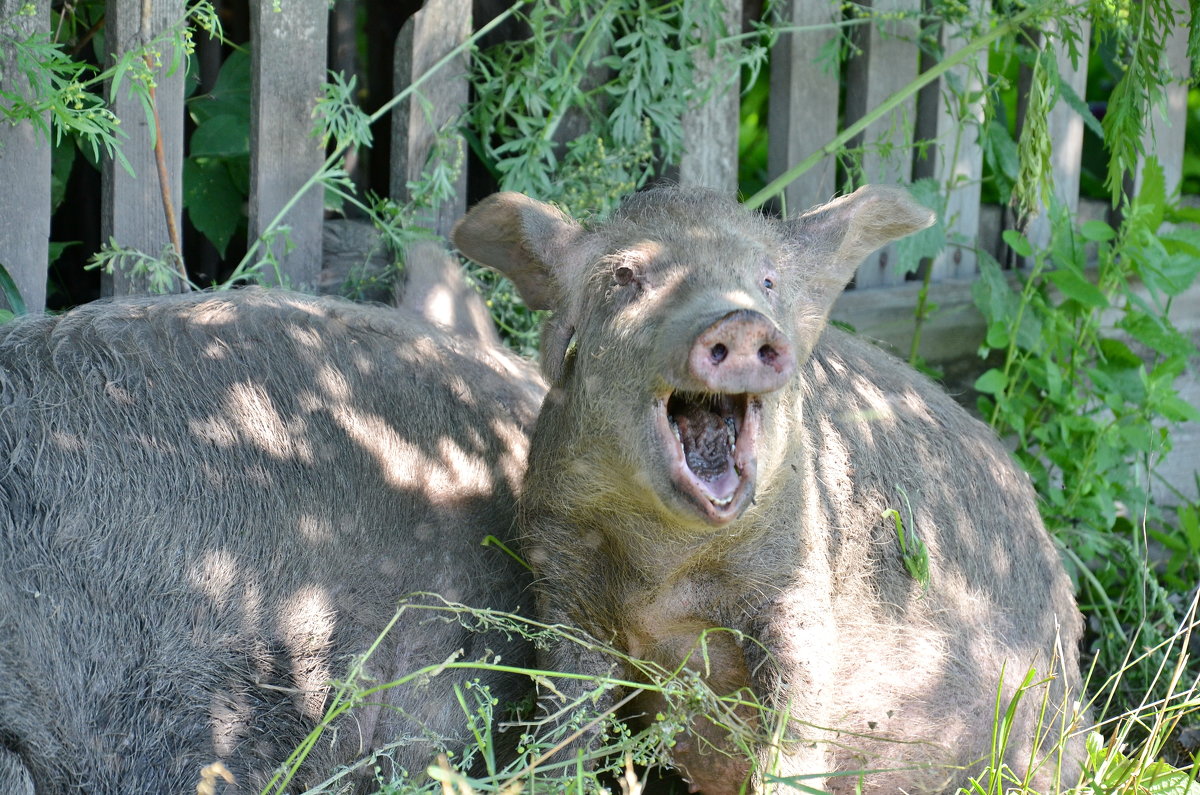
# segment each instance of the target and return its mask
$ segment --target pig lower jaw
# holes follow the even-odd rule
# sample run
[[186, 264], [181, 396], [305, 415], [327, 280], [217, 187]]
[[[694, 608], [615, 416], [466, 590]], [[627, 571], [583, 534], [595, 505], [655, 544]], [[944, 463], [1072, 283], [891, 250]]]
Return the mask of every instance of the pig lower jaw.
[[[656, 401], [655, 409], [658, 434], [676, 499], [670, 501], [714, 528], [723, 526], [738, 518], [752, 501], [754, 495], [756, 466], [755, 456], [761, 403], [757, 396], [744, 394], [701, 397], [673, 394]], [[706, 410], [703, 405], [711, 405], [711, 410]]]

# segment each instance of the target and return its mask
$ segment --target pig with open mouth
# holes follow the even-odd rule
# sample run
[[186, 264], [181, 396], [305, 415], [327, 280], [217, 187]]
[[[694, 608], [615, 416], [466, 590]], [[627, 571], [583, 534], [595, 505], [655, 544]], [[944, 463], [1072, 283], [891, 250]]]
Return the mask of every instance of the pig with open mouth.
[[[542, 366], [551, 387], [536, 424], [519, 510], [525, 553], [536, 573], [541, 618], [577, 628], [633, 657], [697, 672], [718, 695], [753, 694], [731, 713], [756, 738], [748, 755], [728, 723], [695, 717], [669, 753], [694, 792], [764, 791], [786, 779], [831, 791], [951, 792], [981, 770], [991, 754], [995, 700], [1011, 701], [1031, 668], [1036, 685], [1022, 693], [1007, 746], [995, 760], [1038, 783], [1076, 774], [1081, 748], [1069, 735], [1080, 728], [1078, 646], [1082, 626], [1068, 578], [1041, 522], [1030, 485], [988, 428], [972, 418], [929, 380], [867, 343], [826, 325], [831, 305], [869, 252], [931, 224], [934, 216], [900, 189], [869, 186], [785, 222], [765, 218], [709, 192], [669, 187], [636, 194], [604, 222], [584, 226], [548, 205], [516, 193], [495, 194], [475, 207], [455, 229], [455, 243], [466, 255], [511, 277], [529, 307], [552, 310], [543, 331]], [[604, 652], [564, 642], [545, 651], [541, 668], [637, 678]], [[900, 513], [904, 530], [928, 550], [928, 578], [909, 574], [891, 509]], [[665, 704], [648, 690], [633, 702], [630, 718], [651, 719]], [[586, 691], [589, 684], [565, 681], [545, 698], [547, 710]]]

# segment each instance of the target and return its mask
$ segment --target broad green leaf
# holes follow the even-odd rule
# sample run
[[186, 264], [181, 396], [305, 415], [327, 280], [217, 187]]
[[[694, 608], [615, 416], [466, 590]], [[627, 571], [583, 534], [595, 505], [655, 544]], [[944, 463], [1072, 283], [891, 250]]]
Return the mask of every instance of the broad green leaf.
[[990, 256], [982, 252], [979, 258], [979, 277], [972, 285], [971, 289], [973, 300], [989, 323], [999, 323], [1006, 326], [1015, 315], [1020, 304], [1020, 298], [1013, 290], [998, 263]]
[[1165, 182], [1164, 172], [1156, 157], [1152, 154], [1147, 154], [1143, 164], [1140, 189], [1133, 200], [1133, 216], [1151, 232], [1156, 232], [1162, 223], [1166, 205]]
[[1047, 277], [1066, 297], [1076, 301], [1086, 307], [1093, 308], [1103, 308], [1109, 305], [1108, 300], [1098, 287], [1085, 279], [1079, 274], [1073, 270], [1065, 269], [1048, 273]]
[[1001, 194], [1005, 194], [1011, 190], [1012, 183], [1016, 181], [1020, 165], [1017, 145], [1009, 133], [1005, 125], [996, 120], [987, 123], [983, 142], [985, 155], [999, 178], [1002, 178]]
[[27, 310], [20, 292], [8, 271], [1, 263], [0, 266], [0, 292], [3, 296], [15, 314], [25, 314]]
[[1018, 255], [1024, 257], [1030, 257], [1033, 253], [1033, 248], [1031, 244], [1024, 235], [1015, 230], [1009, 229], [1002, 232], [1002, 237], [1005, 243]]
[[1176, 395], [1167, 395], [1159, 404], [1161, 413], [1166, 419], [1176, 422], [1200, 422], [1200, 409], [1188, 402], [1183, 400]]
[[250, 58], [247, 52], [234, 51], [222, 65], [216, 82], [210, 92], [193, 96], [186, 104], [195, 121], [199, 124], [217, 115], [242, 115], [248, 119], [250, 112], [250, 88], [251, 82]]
[[1080, 228], [1080, 232], [1085, 239], [1094, 242], [1111, 240], [1116, 237], [1116, 232], [1108, 223], [1097, 220], [1090, 220], [1083, 223]]
[[76, 245], [80, 245], [82, 241], [64, 241], [60, 242], [54, 241], [49, 242], [48, 259], [48, 264], [54, 264], [66, 249]]
[[210, 118], [197, 126], [191, 137], [189, 151], [191, 158], [210, 157], [231, 157], [249, 154], [249, 119], [244, 117], [228, 114], [222, 114]]
[[1007, 378], [1002, 370], [991, 368], [980, 376], [974, 383], [974, 389], [983, 393], [997, 395], [1002, 394], [1007, 385]]
[[1009, 344], [1010, 339], [1007, 326], [1002, 322], [993, 322], [988, 325], [985, 343], [988, 348], [995, 350], [1007, 348]]
[[67, 186], [76, 157], [76, 146], [74, 137], [68, 135], [52, 143], [51, 178], [51, 211], [56, 210], [65, 198]]
[[1196, 354], [1196, 347], [1189, 338], [1170, 326], [1165, 324], [1161, 318], [1145, 312], [1131, 312], [1117, 324], [1136, 340], [1161, 355], [1169, 357], [1186, 357]]
[[184, 205], [194, 226], [212, 242], [222, 256], [243, 218], [244, 195], [235, 185], [224, 162], [220, 160], [202, 161], [189, 158], [184, 161], [184, 178], [183, 191]]
[[1105, 369], [1119, 368], [1123, 369], [1138, 368], [1143, 364], [1142, 360], [1121, 340], [1109, 337], [1098, 340], [1098, 346], [1105, 359], [1106, 365]]

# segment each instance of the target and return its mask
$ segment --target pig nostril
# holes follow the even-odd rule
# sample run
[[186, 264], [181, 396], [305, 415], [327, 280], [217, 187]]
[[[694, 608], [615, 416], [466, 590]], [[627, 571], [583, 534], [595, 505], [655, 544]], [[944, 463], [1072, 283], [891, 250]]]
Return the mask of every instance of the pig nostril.
[[718, 343], [711, 348], [710, 352], [712, 360], [716, 364], [721, 364], [727, 356], [728, 350], [724, 344]]
[[758, 357], [761, 362], [767, 365], [774, 365], [779, 356], [777, 352], [771, 345], [763, 345], [758, 352]]

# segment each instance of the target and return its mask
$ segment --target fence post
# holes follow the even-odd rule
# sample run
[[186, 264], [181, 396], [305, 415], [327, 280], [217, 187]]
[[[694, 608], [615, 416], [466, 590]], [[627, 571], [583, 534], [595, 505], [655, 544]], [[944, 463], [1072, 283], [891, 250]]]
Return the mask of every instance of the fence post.
[[[1079, 205], [1079, 193], [1084, 121], [1066, 102], [1060, 99], [1051, 109], [1047, 121], [1047, 128], [1051, 144], [1051, 180], [1055, 196], [1072, 218], [1076, 215]], [[1053, 51], [1061, 81], [1075, 91], [1081, 99], [1085, 98], [1088, 66], [1088, 58], [1091, 21], [1081, 16], [1079, 56], [1077, 64], [1073, 64], [1067, 47], [1057, 38], [1053, 44]], [[1036, 248], [1045, 248], [1050, 244], [1051, 224], [1046, 207], [1042, 205], [1037, 216], [1029, 221], [1024, 231], [1027, 238]]]
[[[836, 0], [786, 0], [780, 10], [782, 25], [799, 28], [831, 25], [826, 29], [781, 33], [770, 56], [770, 89], [768, 123], [768, 180], [772, 180], [831, 140], [837, 133], [839, 93], [839, 78], [836, 65], [820, 65], [817, 61], [820, 53], [837, 35], [832, 25], [840, 13], [840, 2]], [[835, 192], [836, 162], [832, 156], [828, 156], [784, 188], [783, 206], [789, 218], [831, 198]]]
[[[1172, 4], [1178, 21], [1166, 35], [1163, 57], [1173, 80], [1164, 87], [1164, 106], [1151, 108], [1147, 125], [1142, 138], [1143, 151], [1155, 153], [1163, 170], [1167, 197], [1177, 191], [1181, 183], [1187, 114], [1188, 81], [1190, 77], [1190, 62], [1187, 54], [1188, 32], [1191, 13], [1187, 0], [1173, 0]], [[1144, 157], [1139, 163], [1135, 180], [1135, 193], [1140, 190]]]
[[[738, 187], [738, 144], [740, 97], [740, 75], [735, 69], [731, 75], [722, 67], [723, 49], [719, 44], [711, 56], [708, 51], [706, 41], [695, 59], [694, 86], [711, 90], [711, 95], [703, 105], [690, 108], [683, 116], [683, 151], [679, 167], [679, 181], [681, 185], [712, 188], [732, 195]], [[742, 0], [726, 0], [724, 7], [725, 28], [729, 35], [736, 35], [741, 30]]]
[[[404, 272], [395, 294], [396, 302], [460, 334], [497, 344], [500, 340], [482, 299], [465, 280], [458, 258], [451, 254], [445, 242], [454, 224], [466, 211], [465, 143], [459, 133], [450, 130], [464, 111], [469, 98], [468, 61], [465, 49], [429, 77], [392, 111], [390, 193], [393, 199], [404, 204], [412, 198], [407, 183], [419, 180], [439, 139], [453, 153], [457, 148], [459, 164], [452, 197], [433, 207], [419, 211], [415, 221], [435, 231], [439, 239], [415, 241], [403, 252]], [[471, 0], [426, 0], [423, 7], [404, 23], [396, 41], [392, 90], [398, 92], [413, 84], [470, 37], [472, 26]]]
[[[108, 0], [106, 10], [107, 65], [111, 65], [127, 54], [147, 48], [147, 55], [162, 64], [153, 70], [154, 101], [163, 148], [165, 175], [160, 175], [155, 153], [156, 139], [155, 125], [142, 100], [133, 92], [129, 74], [111, 104], [111, 109], [121, 121], [121, 129], [127, 137], [119, 145], [133, 173], [112, 157], [103, 159], [101, 168], [102, 192], [101, 239], [154, 256], [161, 256], [171, 242], [169, 224], [180, 230], [182, 183], [183, 129], [183, 96], [186, 59], [181, 52], [172, 52], [174, 44], [154, 40], [181, 24], [185, 16], [184, 0]], [[102, 279], [102, 294], [121, 295], [149, 292], [150, 280], [146, 274], [129, 274], [118, 269]], [[180, 57], [178, 68], [168, 75], [174, 57]], [[183, 289], [182, 281], [174, 279], [173, 289]], [[169, 196], [170, 222], [164, 196]]]
[[[925, 159], [914, 159], [912, 179], [931, 177], [939, 184], [939, 192], [947, 198], [942, 220], [946, 227], [948, 245], [931, 264], [930, 281], [969, 277], [977, 272], [976, 246], [978, 242], [983, 153], [980, 143], [983, 118], [982, 78], [987, 69], [987, 51], [980, 51], [973, 61], [955, 68], [940, 80], [922, 90], [918, 96], [916, 138], [935, 142]], [[942, 25], [938, 34], [942, 58], [948, 58], [969, 43], [970, 26]], [[988, 11], [981, 0], [971, 0], [971, 18], [983, 19]], [[921, 66], [923, 70], [934, 66], [934, 57], [922, 52]]]
[[[915, 79], [918, 65], [917, 28], [912, 18], [921, 9], [920, 0], [872, 0], [871, 9], [879, 15], [904, 14], [900, 19], [873, 22], [860, 29], [859, 45], [862, 52], [847, 64], [846, 122], [851, 123], [864, 116]], [[861, 175], [863, 182], [905, 183], [910, 182], [912, 165], [911, 144], [915, 119], [915, 95], [871, 126], [851, 145], [867, 147], [862, 156]], [[888, 246], [871, 256], [860, 266], [856, 275], [856, 286], [863, 287], [904, 283], [905, 275], [893, 266], [892, 246]]]
[[[328, 4], [325, 0], [284, 0], [273, 6], [270, 0], [251, 0], [251, 110], [249, 234], [252, 241], [267, 232], [269, 224], [323, 165], [326, 155], [320, 139], [312, 134], [316, 123], [312, 113], [322, 95], [326, 71]], [[298, 198], [281, 222], [290, 231], [271, 240], [271, 251], [279, 263], [279, 271], [263, 273], [263, 283], [284, 285], [297, 289], [315, 290], [321, 265], [324, 192], [320, 185], [314, 185]]]
[[[26, 121], [16, 125], [0, 124], [0, 184], [15, 192], [0, 216], [0, 262], [13, 278], [28, 312], [41, 312], [45, 305], [50, 225], [50, 188], [51, 146], [31, 122]], [[50, 0], [38, 0], [33, 5], [34, 13], [26, 15], [20, 13], [28, 3], [24, 0], [0, 0], [0, 23], [10, 26], [0, 34], [22, 39], [49, 31]], [[0, 48], [0, 90], [25, 95], [32, 89], [15, 68], [16, 54], [10, 47]], [[8, 304], [0, 293], [0, 308]], [[48, 114], [43, 114], [44, 123], [49, 124]], [[15, 189], [20, 191], [20, 200], [16, 200]]]
[[[392, 163], [390, 175], [390, 196], [401, 204], [411, 199], [407, 182], [419, 180], [440, 134], [452, 154], [456, 146], [462, 161], [455, 182], [455, 196], [429, 211], [428, 216], [419, 220], [444, 238], [448, 236], [453, 225], [466, 211], [465, 143], [459, 132], [447, 132], [465, 110], [469, 97], [467, 53], [463, 51], [430, 77], [392, 111]], [[471, 3], [467, 0], [426, 0], [424, 6], [405, 22], [396, 40], [393, 81], [393, 90], [398, 92], [406, 88], [469, 38], [472, 24]]]

